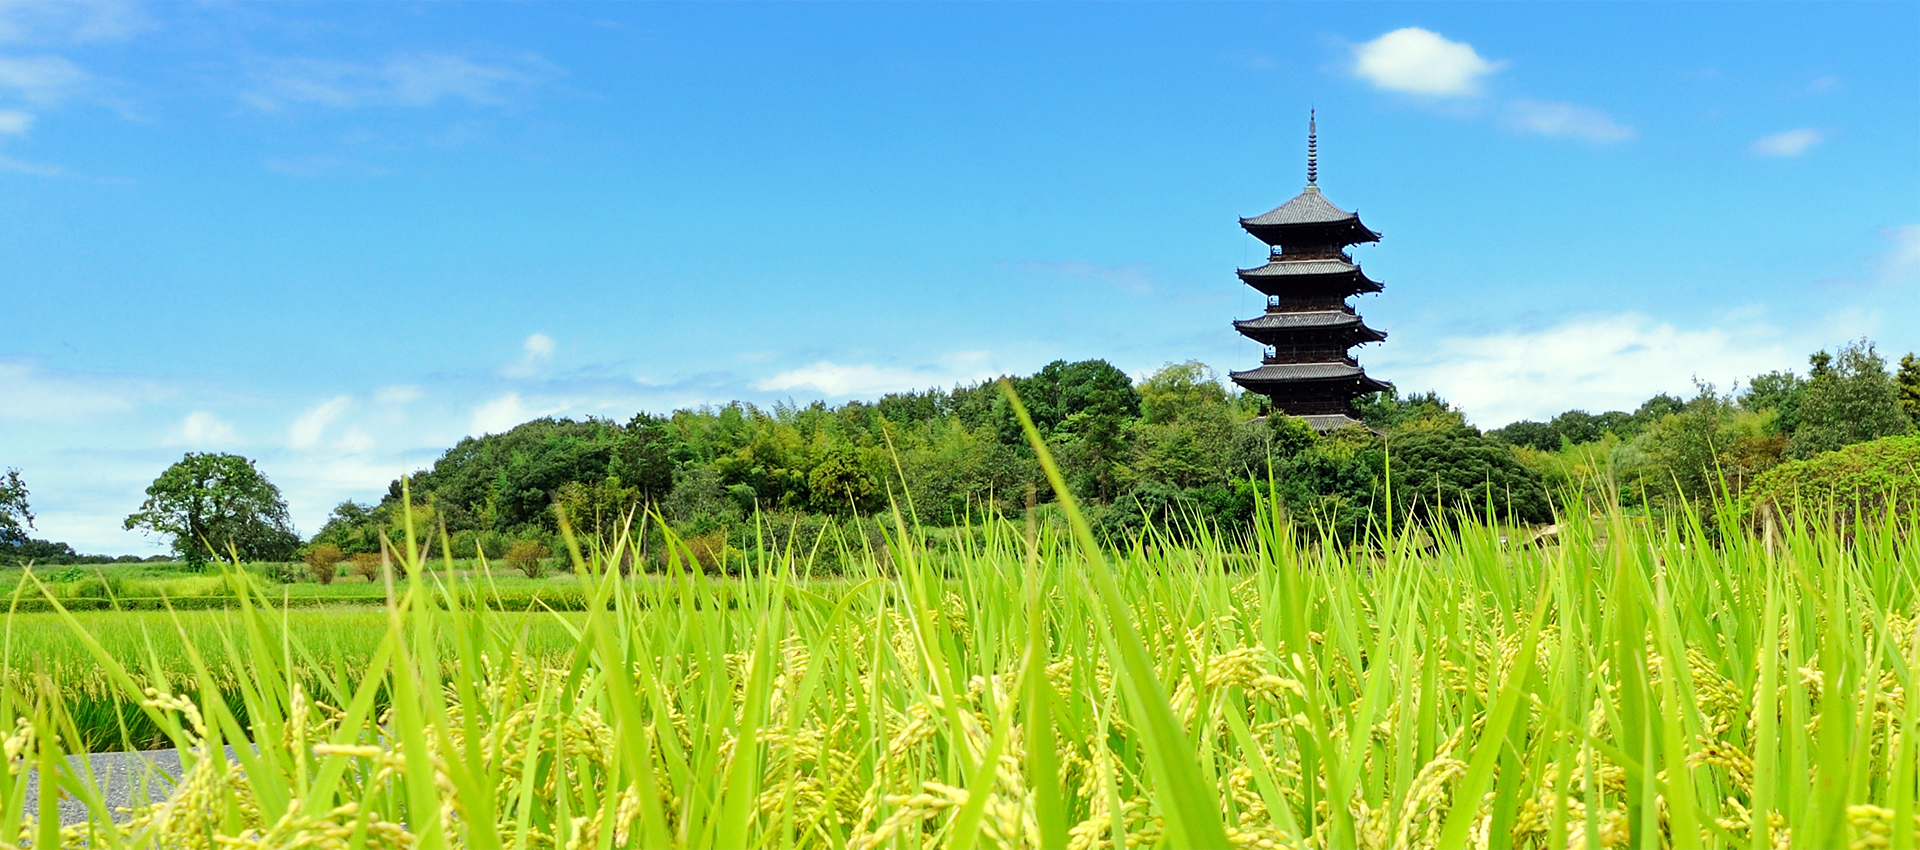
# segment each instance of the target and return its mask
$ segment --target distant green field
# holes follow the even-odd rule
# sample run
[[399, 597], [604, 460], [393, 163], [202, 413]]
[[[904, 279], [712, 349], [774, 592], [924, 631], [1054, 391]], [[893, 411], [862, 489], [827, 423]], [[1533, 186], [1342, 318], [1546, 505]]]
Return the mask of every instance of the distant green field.
[[[0, 594], [20, 612], [50, 611], [47, 591], [70, 610], [146, 610], [222, 608], [232, 605], [234, 586], [217, 571], [192, 572], [177, 564], [145, 563], [54, 567], [32, 570], [44, 590], [28, 581], [26, 568], [0, 569]], [[284, 601], [288, 607], [320, 607], [336, 605], [383, 606], [386, 601], [386, 585], [349, 574], [325, 585], [306, 579], [289, 582], [279, 581], [287, 565], [250, 563], [240, 567], [251, 586], [266, 597]], [[538, 603], [561, 609], [578, 606], [577, 579], [563, 572], [536, 579], [511, 572], [494, 572], [486, 583], [493, 606], [515, 610], [538, 609]], [[462, 579], [476, 578], [474, 562], [454, 561], [451, 574]], [[447, 576], [444, 563], [435, 563], [436, 575]]]

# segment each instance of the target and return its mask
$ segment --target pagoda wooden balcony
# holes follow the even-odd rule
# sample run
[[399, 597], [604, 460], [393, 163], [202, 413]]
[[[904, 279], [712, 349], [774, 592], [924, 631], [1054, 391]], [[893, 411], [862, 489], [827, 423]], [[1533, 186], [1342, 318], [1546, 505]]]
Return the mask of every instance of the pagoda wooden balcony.
[[1353, 265], [1351, 254], [1345, 250], [1322, 248], [1304, 248], [1289, 252], [1278, 246], [1270, 250], [1269, 262], [1320, 260], [1337, 260]]
[[1289, 348], [1283, 349], [1272, 346], [1265, 346], [1263, 352], [1263, 364], [1343, 363], [1349, 366], [1359, 367], [1357, 357], [1350, 353], [1321, 347], [1309, 348]]
[[1348, 304], [1345, 299], [1336, 295], [1330, 295], [1319, 298], [1308, 298], [1288, 297], [1269, 295], [1267, 299], [1266, 312], [1342, 311], [1348, 315], [1357, 315], [1355, 308]]

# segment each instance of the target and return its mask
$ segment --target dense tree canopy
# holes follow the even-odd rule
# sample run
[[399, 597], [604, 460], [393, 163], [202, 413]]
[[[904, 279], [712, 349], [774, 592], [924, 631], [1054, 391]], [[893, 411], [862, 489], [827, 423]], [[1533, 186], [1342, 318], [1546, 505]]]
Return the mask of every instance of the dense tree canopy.
[[[1054, 362], [1030, 376], [1009, 378], [1092, 521], [1110, 536], [1137, 533], [1151, 523], [1176, 529], [1197, 520], [1234, 528], [1246, 522], [1264, 493], [1308, 535], [1359, 540], [1385, 525], [1390, 471], [1396, 523], [1448, 522], [1474, 514], [1501, 522], [1546, 523], [1559, 497], [1582, 491], [1654, 512], [1737, 493], [1785, 457], [1791, 440], [1811, 445], [1819, 428], [1852, 442], [1908, 422], [1900, 407], [1900, 383], [1864, 343], [1817, 357], [1811, 377], [1782, 372], [1759, 376], [1736, 396], [1702, 385], [1692, 400], [1659, 393], [1630, 411], [1568, 411], [1541, 422], [1518, 422], [1483, 434], [1435, 393], [1363, 396], [1355, 405], [1365, 426], [1320, 435], [1292, 417], [1266, 415], [1265, 399], [1236, 392], [1200, 363], [1171, 364], [1136, 381], [1104, 361]], [[1019, 515], [1031, 490], [1043, 505], [1055, 499], [996, 381], [969, 386], [885, 395], [877, 401], [761, 407], [745, 403], [633, 416], [629, 421], [541, 419], [500, 434], [464, 440], [424, 471], [395, 483], [379, 505], [341, 504], [316, 538], [351, 552], [375, 551], [411, 495], [415, 523], [445, 524], [460, 555], [478, 550], [496, 558], [518, 539], [550, 540], [562, 512], [587, 533], [604, 533], [649, 507], [686, 536], [722, 535], [743, 549], [760, 533], [777, 539], [865, 522], [896, 505], [927, 527], [955, 526], [989, 511]], [[754, 528], [755, 513], [774, 522]]]
[[123, 526], [171, 536], [174, 550], [192, 565], [204, 564], [212, 552], [224, 557], [231, 552], [246, 560], [289, 560], [300, 542], [288, 519], [287, 508], [277, 488], [246, 458], [231, 454], [189, 453], [166, 470], [146, 490], [147, 498], [138, 511], [127, 517]]

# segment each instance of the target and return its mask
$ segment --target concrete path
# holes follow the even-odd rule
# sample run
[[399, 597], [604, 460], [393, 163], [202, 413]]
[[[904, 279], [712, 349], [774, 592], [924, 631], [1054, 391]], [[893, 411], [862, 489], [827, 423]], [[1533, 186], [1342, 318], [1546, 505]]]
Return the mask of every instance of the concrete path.
[[[174, 749], [105, 753], [68, 756], [69, 762], [75, 770], [83, 775], [88, 767], [103, 793], [107, 809], [118, 819], [122, 817], [117, 810], [164, 800], [172, 791], [182, 771], [179, 751]], [[87, 809], [79, 800], [63, 795], [58, 802], [61, 822], [65, 825], [84, 823], [88, 816]], [[26, 777], [26, 812], [33, 813], [38, 811], [39, 781], [36, 770], [28, 770]], [[233, 750], [227, 747], [228, 760], [234, 759]]]

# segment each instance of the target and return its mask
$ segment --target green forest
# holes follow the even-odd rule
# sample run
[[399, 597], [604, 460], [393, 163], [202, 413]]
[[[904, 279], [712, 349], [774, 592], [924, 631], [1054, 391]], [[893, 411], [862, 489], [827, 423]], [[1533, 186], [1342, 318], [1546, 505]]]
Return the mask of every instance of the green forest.
[[[1264, 397], [1234, 391], [1200, 363], [1171, 364], [1136, 382], [1106, 361], [1053, 362], [1035, 374], [1007, 379], [1032, 413], [1071, 488], [1109, 539], [1123, 539], [1151, 525], [1176, 533], [1198, 522], [1232, 530], [1251, 517], [1256, 491], [1270, 490], [1306, 536], [1353, 540], [1388, 521], [1447, 522], [1464, 514], [1518, 525], [1547, 523], [1565, 498], [1615, 499], [1630, 509], [1661, 513], [1684, 500], [1712, 508], [1717, 499], [1737, 499], [1771, 469], [1852, 445], [1911, 434], [1920, 418], [1920, 362], [1909, 353], [1895, 369], [1865, 340], [1811, 356], [1807, 373], [1771, 372], [1725, 393], [1703, 383], [1691, 399], [1657, 394], [1631, 411], [1569, 411], [1544, 422], [1523, 421], [1483, 433], [1436, 394], [1378, 394], [1359, 401], [1364, 427], [1317, 434], [1296, 418], [1268, 415]], [[827, 528], [876, 535], [872, 518], [896, 504], [920, 527], [952, 528], [991, 512], [1014, 517], [1051, 508], [1053, 495], [996, 381], [941, 390], [892, 394], [871, 402], [762, 408], [746, 403], [637, 416], [627, 421], [540, 419], [499, 434], [462, 440], [426, 470], [393, 484], [379, 504], [342, 503], [312, 542], [337, 544], [345, 553], [373, 551], [409, 493], [417, 516], [446, 526], [457, 554], [503, 555], [515, 540], [551, 541], [560, 507], [581, 529], [603, 532], [642, 505], [703, 546], [745, 548], [787, 535], [816, 536]]]
[[[1483, 433], [1438, 395], [1381, 393], [1358, 400], [1364, 426], [1318, 434], [1296, 418], [1269, 415], [1264, 397], [1233, 391], [1202, 363], [1170, 364], [1138, 381], [1103, 360], [1051, 363], [1035, 374], [1005, 379], [1029, 409], [1074, 493], [1108, 541], [1126, 541], [1150, 527], [1178, 536], [1202, 527], [1230, 531], [1245, 526], [1259, 493], [1269, 492], [1306, 538], [1351, 541], [1395, 523], [1449, 523], [1465, 517], [1515, 525], [1546, 524], [1574, 498], [1655, 515], [1692, 502], [1712, 524], [1729, 505], [1746, 514], [1784, 493], [1803, 501], [1820, 485], [1831, 499], [1838, 483], [1920, 491], [1906, 445], [1920, 418], [1920, 360], [1910, 353], [1894, 366], [1864, 340], [1810, 356], [1807, 371], [1762, 374], [1727, 392], [1702, 383], [1691, 398], [1657, 394], [1631, 411], [1567, 411], [1545, 422], [1521, 421]], [[381, 551], [383, 535], [394, 540], [407, 497], [418, 528], [445, 529], [455, 556], [529, 560], [557, 552], [560, 513], [585, 533], [606, 535], [632, 519], [643, 540], [661, 535], [656, 518], [717, 563], [724, 551], [797, 544], [827, 566], [882, 539], [881, 519], [894, 506], [932, 536], [994, 514], [1048, 521], [1056, 501], [997, 381], [885, 396], [875, 401], [762, 407], [742, 402], [615, 420], [546, 418], [457, 444], [374, 503], [343, 502], [309, 540], [293, 533], [277, 490], [242, 457], [193, 454], [163, 474], [127, 525], [173, 535], [178, 555], [201, 560], [188, 541], [218, 539], [246, 560], [289, 561], [325, 546], [322, 561]], [[0, 560], [45, 563], [104, 562], [25, 534], [26, 486], [13, 471]], [[226, 519], [187, 519], [186, 507], [168, 514], [165, 494], [227, 487]], [[1893, 441], [1841, 461], [1817, 459], [1854, 445]]]

